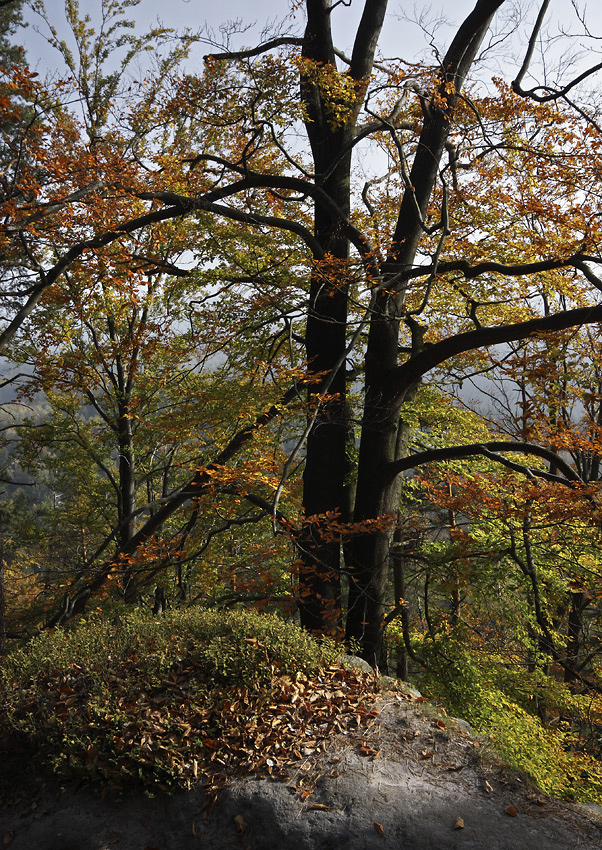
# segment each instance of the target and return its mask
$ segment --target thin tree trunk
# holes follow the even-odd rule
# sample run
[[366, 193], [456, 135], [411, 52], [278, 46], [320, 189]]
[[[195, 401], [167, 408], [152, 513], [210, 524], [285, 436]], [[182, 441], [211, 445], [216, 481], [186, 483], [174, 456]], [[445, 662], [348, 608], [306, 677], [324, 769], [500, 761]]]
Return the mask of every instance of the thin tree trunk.
[[4, 540], [5, 526], [4, 514], [0, 510], [0, 657], [4, 656], [6, 652], [6, 606], [5, 587]]

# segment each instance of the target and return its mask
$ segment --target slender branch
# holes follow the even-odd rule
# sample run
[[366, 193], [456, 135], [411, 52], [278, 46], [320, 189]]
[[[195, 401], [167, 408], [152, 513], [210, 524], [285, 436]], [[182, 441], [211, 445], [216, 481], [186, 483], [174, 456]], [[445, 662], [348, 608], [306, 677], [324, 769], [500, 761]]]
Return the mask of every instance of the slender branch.
[[234, 61], [260, 55], [281, 46], [303, 46], [304, 42], [303, 37], [283, 36], [271, 40], [253, 48], [236, 51], [225, 51], [221, 53], [208, 54], [203, 57], [205, 62], [216, 61]]
[[518, 74], [512, 83], [512, 87], [515, 92], [522, 95], [523, 91], [521, 87], [525, 75], [529, 68], [533, 55], [539, 34], [551, 0], [543, 0], [534, 26], [530, 37], [524, 59]]

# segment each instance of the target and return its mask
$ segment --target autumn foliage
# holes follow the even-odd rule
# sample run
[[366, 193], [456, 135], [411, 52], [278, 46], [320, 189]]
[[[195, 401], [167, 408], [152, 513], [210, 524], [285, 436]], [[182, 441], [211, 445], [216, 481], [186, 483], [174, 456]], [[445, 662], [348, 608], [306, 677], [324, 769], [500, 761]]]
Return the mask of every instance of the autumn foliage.
[[[431, 63], [384, 57], [377, 51], [388, 3], [366, 2], [349, 57], [336, 48], [333, 33], [348, 4], [310, 0], [292, 5], [305, 16], [293, 33], [238, 49], [237, 35], [201, 58], [199, 37], [158, 27], [138, 36], [126, 20], [136, 3], [106, 0], [99, 32], [67, 3], [68, 43], [39, 3], [61, 71], [45, 80], [14, 57], [3, 62], [0, 83], [1, 347], [7, 370], [1, 450], [5, 486], [0, 527], [6, 612], [1, 619], [10, 644], [95, 611], [112, 617], [126, 605], [258, 609], [298, 618], [305, 631], [347, 643], [375, 665], [443, 683], [454, 700], [454, 669], [465, 675], [466, 693], [484, 693], [480, 670], [496, 671], [486, 688], [525, 693], [513, 702], [541, 724], [567, 724], [562, 745], [599, 756], [600, 725], [602, 368], [600, 361], [601, 221], [599, 209], [602, 139], [596, 105], [579, 88], [595, 70], [562, 87], [523, 88], [537, 29], [512, 80], [482, 72], [481, 51], [507, 66], [486, 39], [507, 8], [505, 0], [481, 0]], [[551, 700], [540, 695], [540, 679], [550, 683]], [[592, 699], [589, 716], [579, 698]]]

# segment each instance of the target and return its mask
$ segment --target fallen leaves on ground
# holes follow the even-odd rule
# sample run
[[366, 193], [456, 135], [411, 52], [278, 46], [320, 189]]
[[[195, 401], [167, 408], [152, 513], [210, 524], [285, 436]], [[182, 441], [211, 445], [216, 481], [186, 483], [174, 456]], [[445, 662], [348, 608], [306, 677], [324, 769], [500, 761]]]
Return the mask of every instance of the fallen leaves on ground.
[[242, 815], [236, 815], [234, 818], [234, 824], [239, 835], [245, 832], [247, 828], [247, 824], [244, 819]]
[[373, 823], [375, 829], [384, 839], [385, 835], [385, 831], [383, 827], [379, 822], [375, 821]]
[[[200, 779], [210, 792], [217, 793], [233, 774], [260, 772], [287, 779], [287, 768], [322, 753], [330, 736], [367, 728], [379, 714], [374, 704], [379, 689], [374, 677], [357, 669], [348, 670], [338, 665], [327, 666], [314, 675], [281, 675], [274, 667], [271, 687], [252, 690], [209, 681], [197, 659], [178, 658], [169, 675], [152, 685], [136, 681], [136, 667], [113, 671], [109, 693], [91, 694], [85, 670], [75, 667], [45, 683], [45, 701], [29, 707], [45, 717], [39, 728], [48, 727], [49, 717], [54, 735], [47, 754], [50, 760], [68, 738], [71, 742], [68, 760], [62, 759], [56, 768], [77, 777], [86, 776], [99, 780], [115, 794], [139, 782], [153, 790], [166, 790], [171, 786], [189, 787]], [[378, 756], [378, 752], [365, 744], [365, 755]]]

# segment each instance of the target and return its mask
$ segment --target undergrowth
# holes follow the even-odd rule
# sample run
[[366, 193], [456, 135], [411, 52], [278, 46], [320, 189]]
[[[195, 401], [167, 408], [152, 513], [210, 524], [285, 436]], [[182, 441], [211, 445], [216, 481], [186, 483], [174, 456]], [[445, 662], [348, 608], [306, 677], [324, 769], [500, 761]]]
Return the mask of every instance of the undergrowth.
[[449, 712], [457, 714], [471, 723], [475, 730], [489, 738], [493, 747], [506, 763], [523, 771], [546, 793], [556, 797], [584, 803], [593, 802], [602, 804], [602, 764], [589, 747], [584, 729], [602, 723], [602, 701], [589, 695], [573, 693], [564, 683], [538, 671], [530, 672], [499, 663], [493, 658], [484, 659], [448, 639], [443, 647], [424, 644], [422, 650], [428, 658], [429, 665], [420, 684], [428, 698], [441, 702]]
[[117, 791], [141, 785], [152, 791], [188, 786], [201, 778], [209, 787], [218, 788], [226, 775], [239, 770], [285, 771], [289, 762], [318, 750], [331, 732], [361, 724], [369, 715], [376, 685], [364, 672], [344, 670], [333, 662], [337, 651], [333, 643], [318, 642], [299, 628], [276, 617], [247, 612], [219, 612], [191, 608], [156, 619], [140, 613], [126, 614], [115, 624], [95, 616], [72, 630], [57, 630], [34, 639], [23, 648], [12, 652], [3, 662], [0, 678], [0, 742], [18, 734], [60, 778], [92, 779]]

